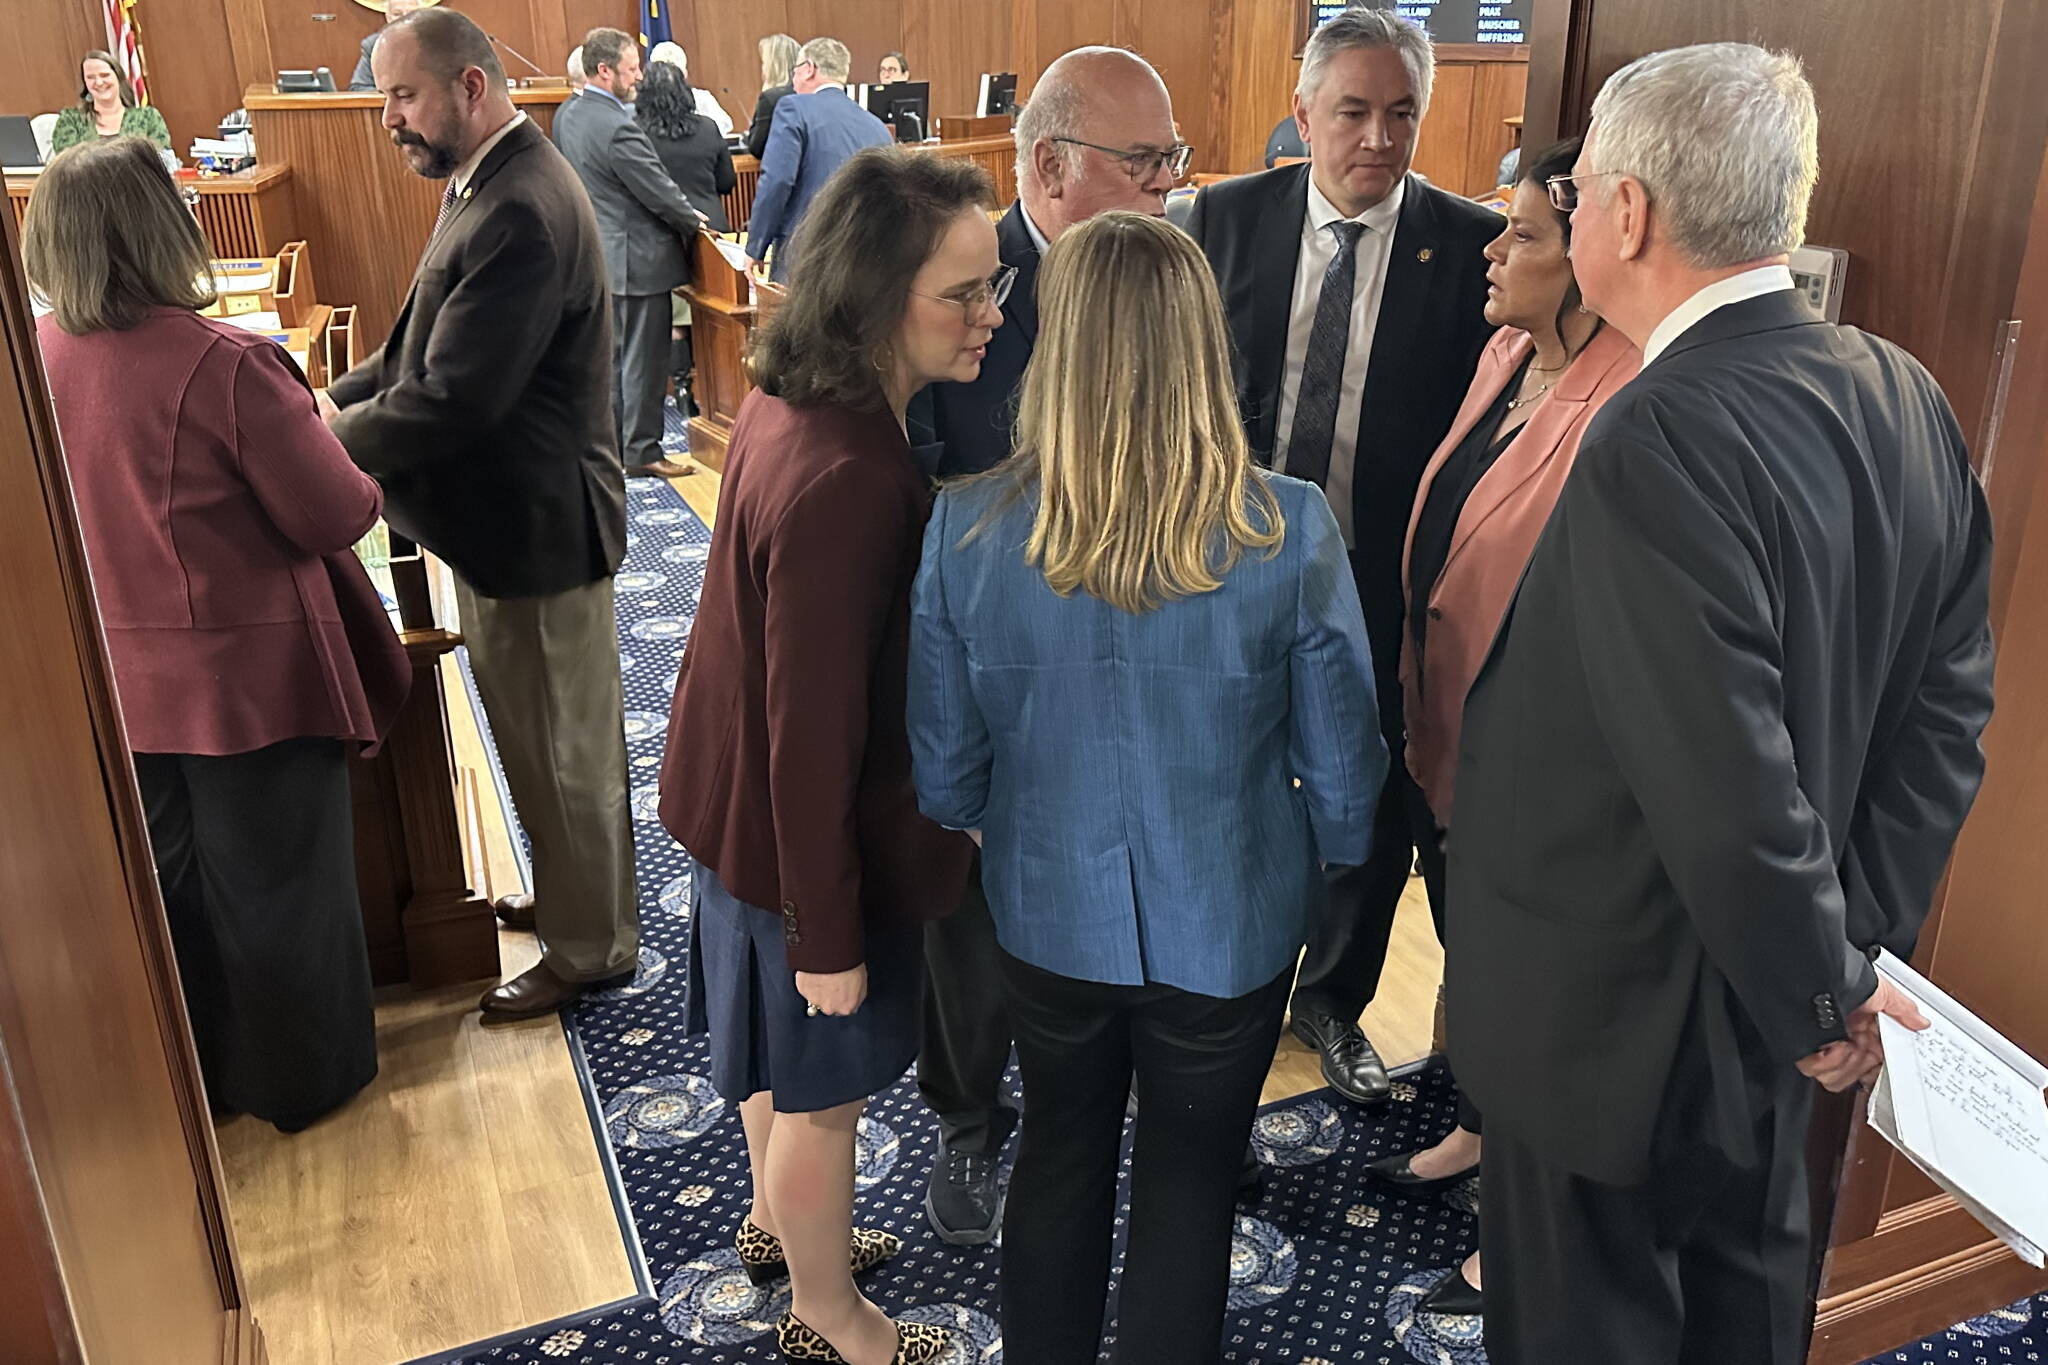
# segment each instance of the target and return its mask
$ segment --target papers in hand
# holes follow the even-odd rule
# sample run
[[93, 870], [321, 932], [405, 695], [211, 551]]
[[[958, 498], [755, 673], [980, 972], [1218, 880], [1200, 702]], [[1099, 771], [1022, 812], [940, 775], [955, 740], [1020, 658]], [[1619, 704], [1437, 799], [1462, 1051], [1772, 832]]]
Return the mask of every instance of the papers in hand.
[[2043, 1267], [2048, 1228], [2048, 1070], [1896, 957], [1883, 953], [1877, 969], [1915, 1000], [1931, 1025], [1917, 1033], [1883, 1016], [1879, 1017], [1886, 1063], [1869, 1103], [1871, 1125], [2032, 1266]]

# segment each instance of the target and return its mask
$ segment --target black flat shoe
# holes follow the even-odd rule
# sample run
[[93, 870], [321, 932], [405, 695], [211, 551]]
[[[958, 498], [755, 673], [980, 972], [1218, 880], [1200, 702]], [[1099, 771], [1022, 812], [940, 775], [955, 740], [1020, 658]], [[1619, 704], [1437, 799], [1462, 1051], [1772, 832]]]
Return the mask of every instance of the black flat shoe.
[[1419, 1194], [1438, 1192], [1455, 1186], [1479, 1174], [1480, 1166], [1476, 1164], [1447, 1176], [1432, 1178], [1419, 1177], [1413, 1172], [1411, 1162], [1416, 1153], [1408, 1153], [1383, 1158], [1367, 1163], [1364, 1169], [1369, 1175], [1385, 1183], [1406, 1191]]
[[1483, 1291], [1471, 1285], [1464, 1277], [1461, 1265], [1455, 1268], [1419, 1301], [1417, 1311], [1442, 1316], [1477, 1316], [1483, 1313]]

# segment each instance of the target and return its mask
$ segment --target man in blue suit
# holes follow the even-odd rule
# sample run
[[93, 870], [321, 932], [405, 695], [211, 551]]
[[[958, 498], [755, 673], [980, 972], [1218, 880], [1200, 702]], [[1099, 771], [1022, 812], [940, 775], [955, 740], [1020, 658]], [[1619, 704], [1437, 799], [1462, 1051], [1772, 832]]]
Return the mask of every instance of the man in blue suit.
[[[935, 384], [914, 399], [908, 417], [911, 439], [930, 468], [947, 476], [981, 472], [1009, 457], [1016, 395], [1037, 336], [1036, 285], [1042, 254], [1066, 229], [1108, 210], [1125, 210], [1164, 216], [1166, 197], [1190, 155], [1176, 138], [1169, 95], [1158, 73], [1143, 59], [1119, 48], [1093, 47], [1070, 51], [1048, 66], [1016, 124], [1018, 199], [998, 227], [1000, 258], [1017, 272], [1001, 326], [991, 338], [978, 378], [969, 384]], [[941, 1140], [926, 1199], [927, 1218], [941, 1238], [959, 1245], [980, 1245], [993, 1240], [1000, 1226], [999, 1154], [1018, 1117], [999, 1097], [1013, 1038], [1004, 1009], [996, 937], [977, 865], [959, 912], [927, 928], [930, 975], [918, 1068], [921, 1093], [940, 1120]]]
[[791, 262], [790, 242], [813, 198], [839, 168], [861, 149], [893, 141], [886, 124], [853, 102], [845, 90], [851, 59], [846, 45], [832, 38], [816, 38], [805, 44], [791, 73], [794, 94], [777, 104], [768, 143], [761, 157], [761, 172], [748, 229], [747, 252], [758, 264], [775, 248], [772, 279], [786, 280]]

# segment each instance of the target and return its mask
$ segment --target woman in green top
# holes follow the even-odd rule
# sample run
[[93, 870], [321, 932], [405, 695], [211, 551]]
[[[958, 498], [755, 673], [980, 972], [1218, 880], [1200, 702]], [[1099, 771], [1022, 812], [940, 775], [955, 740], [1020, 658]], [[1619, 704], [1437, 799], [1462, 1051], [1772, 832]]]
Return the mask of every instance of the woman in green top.
[[51, 135], [50, 151], [52, 155], [78, 144], [121, 135], [142, 136], [165, 150], [170, 146], [170, 133], [160, 112], [151, 106], [137, 106], [133, 90], [110, 53], [96, 50], [86, 53], [81, 63], [80, 103], [61, 112]]

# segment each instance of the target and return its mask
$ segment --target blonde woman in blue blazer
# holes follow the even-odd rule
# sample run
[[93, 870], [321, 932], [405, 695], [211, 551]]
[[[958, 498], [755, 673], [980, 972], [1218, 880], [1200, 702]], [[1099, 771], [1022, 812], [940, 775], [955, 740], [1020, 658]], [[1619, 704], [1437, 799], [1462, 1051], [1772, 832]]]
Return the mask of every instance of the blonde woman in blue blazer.
[[1320, 490], [1251, 465], [1232, 394], [1227, 336], [1213, 274], [1192, 240], [1157, 219], [1110, 212], [1064, 234], [1044, 261], [1039, 341], [1024, 383], [1015, 458], [938, 496], [914, 593], [909, 705], [916, 784], [924, 813], [947, 826], [982, 831], [985, 871], [1027, 1099], [1005, 1233], [1001, 1319], [1007, 1351], [1033, 1365], [1094, 1365], [1105, 1308], [1125, 1094], [1139, 1095], [1129, 1243], [1118, 1308], [1117, 1360], [1202, 1365], [1219, 1359], [1234, 1195], [1250, 1124], [1277, 1039], [1296, 961], [1324, 904], [1323, 864], [1363, 863], [1385, 766], [1366, 631], [1342, 539]]

